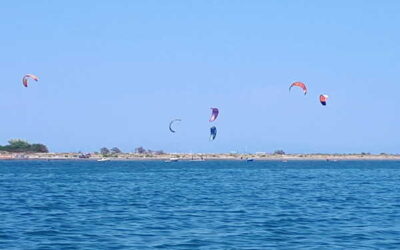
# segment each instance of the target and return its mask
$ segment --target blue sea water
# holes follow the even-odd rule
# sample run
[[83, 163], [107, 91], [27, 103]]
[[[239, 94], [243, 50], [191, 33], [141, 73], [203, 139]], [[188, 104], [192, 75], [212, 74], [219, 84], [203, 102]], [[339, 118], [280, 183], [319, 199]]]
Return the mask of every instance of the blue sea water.
[[270, 162], [215, 161], [166, 163], [157, 161], [134, 162], [56, 161], [0, 161], [0, 249], [152, 249], [156, 248], [175, 249], [391, 249], [400, 249], [400, 161], [350, 161], [332, 162], [316, 161]]

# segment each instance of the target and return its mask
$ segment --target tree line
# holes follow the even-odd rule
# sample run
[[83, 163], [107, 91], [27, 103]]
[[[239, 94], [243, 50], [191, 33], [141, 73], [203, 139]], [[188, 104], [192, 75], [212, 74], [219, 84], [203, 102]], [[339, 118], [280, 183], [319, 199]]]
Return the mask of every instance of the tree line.
[[[137, 154], [145, 154], [158, 155], [165, 154], [163, 150], [156, 150], [146, 149], [141, 146], [136, 148], [134, 152]], [[106, 147], [102, 147], [100, 150], [100, 154], [104, 156], [111, 156], [123, 153], [118, 147], [114, 147], [110, 149]]]
[[0, 151], [11, 152], [17, 152], [21, 153], [25, 152], [27, 153], [31, 152], [36, 153], [48, 153], [49, 151], [46, 145], [42, 144], [34, 143], [36, 144], [31, 144], [26, 141], [18, 139], [13, 139], [8, 141], [8, 145], [2, 146], [0, 146]]

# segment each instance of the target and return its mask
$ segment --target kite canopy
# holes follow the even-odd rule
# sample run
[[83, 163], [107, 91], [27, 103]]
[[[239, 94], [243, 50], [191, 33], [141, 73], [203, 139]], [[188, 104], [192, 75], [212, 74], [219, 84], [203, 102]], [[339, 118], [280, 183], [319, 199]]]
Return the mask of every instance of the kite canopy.
[[328, 98], [329, 98], [328, 95], [323, 94], [319, 96], [321, 97], [319, 98], [322, 105], [325, 106], [326, 106]]
[[40, 80], [39, 79], [38, 77], [32, 74], [27, 74], [23, 77], [22, 81], [24, 86], [27, 87], [28, 87], [28, 79], [30, 78], [36, 81]]
[[182, 120], [180, 119], [176, 119], [172, 120], [169, 124], [169, 130], [173, 133], [177, 132], [172, 128], [173, 123], [180, 121]]
[[305, 84], [301, 82], [294, 82], [294, 84], [293, 82], [289, 88], [289, 92], [290, 91], [292, 87], [297, 86], [295, 87], [300, 87], [303, 91], [305, 96], [307, 93], [307, 88]]
[[212, 112], [209, 122], [212, 122], [216, 120], [218, 116], [219, 112], [218, 108], [211, 108]]
[[217, 130], [215, 126], [214, 126], [210, 128], [210, 140], [214, 140], [215, 139], [217, 134]]

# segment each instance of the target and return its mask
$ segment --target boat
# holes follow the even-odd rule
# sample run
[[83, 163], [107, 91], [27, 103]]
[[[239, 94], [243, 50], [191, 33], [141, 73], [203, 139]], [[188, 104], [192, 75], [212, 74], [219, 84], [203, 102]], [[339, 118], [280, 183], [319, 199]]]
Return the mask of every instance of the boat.
[[165, 162], [176, 162], [180, 159], [173, 157], [168, 160], [164, 161]]
[[106, 158], [102, 158], [97, 160], [99, 162], [111, 161], [109, 160], [111, 159]]
[[252, 158], [246, 158], [246, 162], [253, 162], [255, 160]]

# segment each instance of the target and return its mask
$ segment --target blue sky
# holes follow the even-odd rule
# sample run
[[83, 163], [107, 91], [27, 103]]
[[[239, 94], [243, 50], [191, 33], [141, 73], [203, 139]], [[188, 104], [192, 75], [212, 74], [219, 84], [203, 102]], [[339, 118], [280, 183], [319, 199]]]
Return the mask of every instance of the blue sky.
[[[279, 148], [291, 153], [345, 152], [400, 153], [399, 110], [400, 76], [400, 15], [400, 2], [396, 1], [207, 1], [39, 1], [9, 1], [2, 3], [0, 21], [0, 72], [2, 76], [0, 88], [0, 106], [2, 113], [0, 144], [6, 144], [9, 138], [19, 138], [47, 144], [52, 151], [94, 151], [103, 146], [118, 146], [124, 151], [132, 151], [137, 146], [174, 152], [271, 152]], [[214, 124], [218, 129], [217, 139], [208, 142], [210, 107], [220, 107], [220, 116]], [[303, 81], [308, 85], [309, 93], [306, 97], [296, 88], [290, 94], [287, 89], [292, 81]], [[29, 88], [22, 87], [21, 78], [26, 72], [40, 76], [40, 83], [32, 82]], [[168, 132], [168, 122], [174, 118], [182, 118], [175, 135]], [[322, 108], [317, 97], [323, 93], [330, 95], [328, 106]]]

